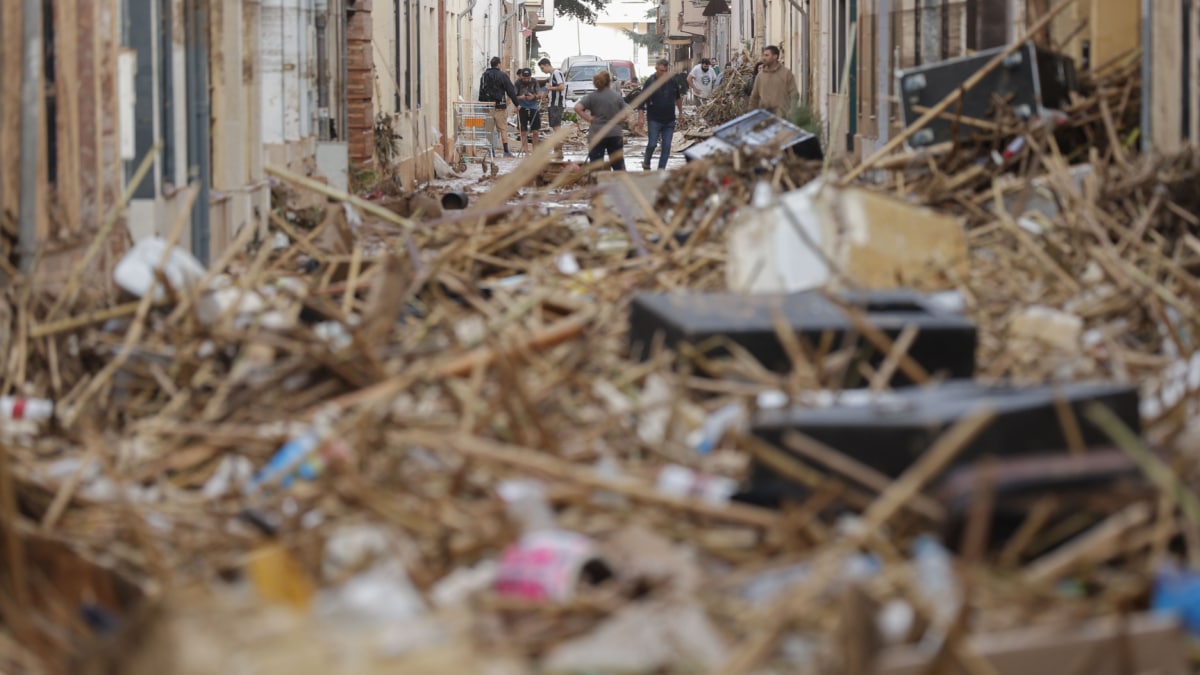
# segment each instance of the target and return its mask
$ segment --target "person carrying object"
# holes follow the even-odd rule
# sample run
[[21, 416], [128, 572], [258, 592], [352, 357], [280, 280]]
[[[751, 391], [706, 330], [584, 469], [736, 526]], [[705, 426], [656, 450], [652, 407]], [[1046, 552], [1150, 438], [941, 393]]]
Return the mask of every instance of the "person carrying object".
[[495, 108], [493, 113], [496, 129], [499, 132], [505, 157], [513, 157], [509, 147], [507, 126], [508, 118], [506, 96], [511, 100], [514, 106], [518, 105], [516, 89], [508, 75], [499, 68], [501, 61], [500, 57], [493, 57], [490, 62], [490, 67], [481, 74], [478, 100], [482, 102], [495, 102]]
[[[680, 119], [683, 115], [683, 97], [685, 92], [679, 87], [676, 79], [668, 75], [669, 63], [665, 58], [656, 63], [655, 73], [645, 80], [643, 91], [651, 92], [641, 107], [646, 111], [647, 125], [647, 145], [642, 165], [644, 170], [650, 170], [651, 161], [655, 148], [661, 143], [658, 165], [659, 170], [666, 168], [671, 149], [672, 139], [677, 120], [676, 110]], [[655, 83], [662, 82], [655, 90]]]
[[518, 125], [521, 143], [520, 152], [524, 153], [530, 151], [532, 147], [537, 145], [541, 119], [538, 85], [532, 78], [531, 69], [527, 68], [518, 69], [518, 79], [516, 83], [518, 106]]
[[[574, 110], [579, 118], [589, 123], [588, 136], [589, 147], [588, 162], [602, 161], [607, 153], [613, 171], [625, 171], [623, 155], [623, 131], [619, 122], [609, 123], [616, 119], [627, 107], [623, 97], [611, 87], [611, 74], [606, 70], [602, 70], [592, 77], [595, 91], [586, 95], [575, 105]], [[605, 135], [599, 136], [603, 129]]]

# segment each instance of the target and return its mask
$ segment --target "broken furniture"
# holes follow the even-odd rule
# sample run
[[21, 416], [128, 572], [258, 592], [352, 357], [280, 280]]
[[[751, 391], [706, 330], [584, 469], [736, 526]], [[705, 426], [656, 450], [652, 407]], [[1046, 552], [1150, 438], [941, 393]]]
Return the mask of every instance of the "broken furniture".
[[[719, 338], [724, 338], [746, 349], [765, 367], [778, 373], [791, 371], [791, 361], [776, 332], [772, 316], [779, 311], [788, 326], [811, 345], [819, 344], [824, 333], [832, 333], [834, 344], [840, 347], [846, 336], [854, 331], [854, 322], [839, 305], [815, 291], [788, 294], [686, 293], [645, 293], [635, 296], [631, 304], [629, 337], [632, 357], [644, 360], [651, 356], [660, 340], [663, 348], [676, 349], [686, 342], [711, 357], [729, 354]], [[863, 314], [866, 321], [894, 341], [907, 326], [917, 326], [918, 332], [906, 355], [929, 372], [956, 378], [971, 378], [975, 365], [976, 326], [962, 316], [940, 308], [923, 295], [904, 291], [846, 293], [843, 300]], [[876, 368], [886, 356], [862, 340], [859, 358]], [[857, 376], [857, 369], [849, 368], [848, 381]], [[901, 372], [897, 381], [905, 381]]]
[[789, 151], [804, 159], [823, 160], [824, 156], [817, 136], [765, 110], [754, 110], [729, 121], [716, 128], [709, 139], [696, 144], [684, 151], [685, 159], [690, 162], [719, 153], [726, 153], [738, 148], [760, 147], [776, 144], [781, 152]]
[[[945, 430], [982, 407], [993, 409], [997, 417], [958, 453], [951, 467], [967, 467], [986, 457], [1026, 457], [1058, 453], [1072, 445], [1072, 436], [1086, 448], [1108, 447], [1111, 442], [1105, 433], [1087, 420], [1082, 411], [1087, 404], [1098, 403], [1108, 407], [1133, 433], [1140, 433], [1139, 398], [1134, 386], [1109, 383], [1076, 383], [1025, 387], [1001, 385], [991, 386], [971, 381], [950, 381], [934, 387], [905, 388], [877, 394], [865, 402], [842, 403], [823, 409], [792, 408], [761, 411], [750, 425], [752, 434], [789, 453], [786, 434], [793, 431], [807, 436], [888, 477], [898, 477], [924, 453]], [[786, 498], [803, 499], [809, 491], [757, 462], [752, 469], [744, 501], [761, 504], [777, 503]]]
[[[986, 75], [978, 85], [964, 92], [960, 104], [930, 122], [911, 137], [909, 144], [914, 148], [925, 147], [994, 128], [992, 123], [997, 103], [1010, 109], [1015, 116], [1023, 120], [1042, 119], [1068, 107], [1071, 93], [1079, 89], [1074, 64], [1070, 57], [1040, 49], [1031, 41], [1004, 59], [1003, 63]], [[904, 70], [898, 75], [898, 89], [902, 94], [903, 125], [910, 125], [954, 91], [1007, 48], [999, 47], [978, 52], [974, 54]]]

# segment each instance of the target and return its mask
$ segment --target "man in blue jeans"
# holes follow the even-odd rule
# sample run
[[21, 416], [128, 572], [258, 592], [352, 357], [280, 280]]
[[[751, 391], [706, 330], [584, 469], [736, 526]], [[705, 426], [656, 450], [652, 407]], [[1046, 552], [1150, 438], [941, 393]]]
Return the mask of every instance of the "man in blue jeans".
[[663, 58], [656, 63], [655, 74], [647, 77], [643, 90], [648, 91], [660, 80], [666, 81], [649, 95], [642, 107], [646, 112], [648, 141], [642, 166], [644, 170], [650, 170], [650, 164], [655, 149], [661, 141], [658, 169], [665, 169], [670, 155], [673, 134], [677, 120], [676, 111], [681, 118], [683, 114], [683, 92], [676, 78], [668, 76], [669, 62]]

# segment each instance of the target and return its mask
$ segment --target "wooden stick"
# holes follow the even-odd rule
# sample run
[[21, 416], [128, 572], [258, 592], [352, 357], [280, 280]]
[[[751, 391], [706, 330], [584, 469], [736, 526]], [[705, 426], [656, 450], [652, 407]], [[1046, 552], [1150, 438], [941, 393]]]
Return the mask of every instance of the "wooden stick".
[[[949, 121], [956, 122], [975, 127], [988, 131], [999, 132], [1005, 130], [999, 125], [990, 121], [978, 118], [966, 116], [959, 113], [941, 112], [936, 115], [937, 118]], [[913, 111], [919, 113], [925, 113], [932, 109], [926, 106], [914, 105]]]
[[57, 321], [33, 326], [30, 332], [30, 337], [35, 339], [72, 331], [94, 324], [135, 314], [141, 301], [135, 301], [108, 308], [90, 311], [82, 314]]
[[1185, 485], [1174, 471], [1145, 447], [1141, 440], [1107, 407], [1099, 403], [1091, 403], [1084, 409], [1084, 416], [1108, 435], [1118, 447], [1127, 453], [1151, 481], [1166, 495], [1174, 501], [1177, 506], [1194, 527], [1200, 527], [1200, 502], [1194, 492]]
[[892, 340], [882, 331], [865, 319], [859, 310], [835, 294], [823, 291], [823, 296], [840, 307], [859, 333], [878, 350], [883, 354], [890, 356], [895, 354], [900, 368], [911, 380], [918, 384], [926, 384], [930, 379], [930, 374], [904, 351], [897, 350]]
[[504, 465], [532, 474], [563, 481], [589, 488], [619, 494], [638, 502], [732, 523], [767, 529], [775, 528], [780, 522], [780, 515], [773, 511], [735, 503], [712, 503], [698, 499], [684, 499], [664, 494], [634, 479], [609, 477], [558, 458], [548, 453], [529, 448], [502, 443], [459, 432], [443, 433], [414, 430], [398, 432], [393, 438], [399, 441], [427, 447], [442, 447], [451, 448], [470, 457]]
[[[547, 349], [573, 339], [581, 334], [594, 318], [594, 314], [590, 310], [566, 318], [536, 333], [514, 345], [502, 349], [504, 354], [524, 349]], [[458, 377], [470, 374], [475, 368], [490, 365], [498, 355], [496, 347], [482, 347], [453, 359], [436, 369], [435, 377]]]
[[1023, 36], [997, 55], [965, 81], [962, 85], [931, 108], [899, 134], [894, 137], [879, 150], [853, 170], [840, 182], [844, 185], [848, 185], [868, 170], [875, 166], [879, 161], [897, 149], [914, 134], [960, 99], [968, 91], [975, 87], [996, 69], [1001, 66], [1007, 57], [1019, 50], [1032, 35], [1049, 25], [1061, 12], [1074, 3], [1074, 0], [1064, 0], [1025, 32]]
[[1152, 515], [1152, 509], [1143, 502], [1137, 502], [1105, 520], [1102, 524], [1089, 530], [1072, 541], [1031, 564], [1025, 569], [1024, 580], [1031, 585], [1047, 584], [1057, 580], [1079, 565], [1098, 563], [1118, 552], [1113, 545], [1133, 530], [1148, 524]]
[[[807, 435], [794, 431], [787, 431], [783, 436], [783, 443], [790, 450], [810, 460], [823, 465], [836, 472], [881, 494], [886, 491], [892, 482], [890, 478], [868, 466]], [[918, 493], [906, 507], [937, 522], [944, 522], [946, 518], [945, 510], [937, 501]]]

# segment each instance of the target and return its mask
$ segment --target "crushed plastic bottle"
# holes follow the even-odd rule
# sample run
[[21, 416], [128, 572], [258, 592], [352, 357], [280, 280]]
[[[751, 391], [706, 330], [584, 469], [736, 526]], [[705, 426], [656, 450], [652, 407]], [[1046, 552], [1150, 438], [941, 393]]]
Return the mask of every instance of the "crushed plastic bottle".
[[499, 595], [537, 602], [563, 602], [570, 599], [579, 583], [584, 580], [596, 582], [611, 575], [611, 569], [600, 559], [597, 545], [587, 536], [558, 528], [551, 508], [546, 500], [543, 486], [539, 482], [518, 480], [502, 482], [496, 489], [505, 503], [508, 517], [522, 529], [521, 537], [504, 551], [494, 581], [494, 588]]
[[746, 414], [744, 406], [739, 403], [731, 403], [722, 407], [708, 416], [704, 421], [700, 429], [696, 430], [689, 438], [689, 443], [699, 454], [706, 455], [712, 451], [730, 428], [734, 427], [744, 420]]

